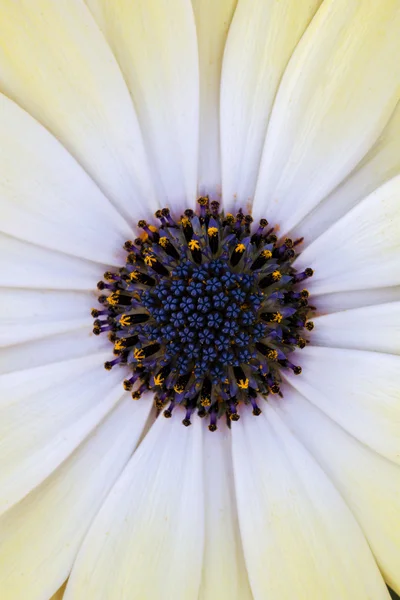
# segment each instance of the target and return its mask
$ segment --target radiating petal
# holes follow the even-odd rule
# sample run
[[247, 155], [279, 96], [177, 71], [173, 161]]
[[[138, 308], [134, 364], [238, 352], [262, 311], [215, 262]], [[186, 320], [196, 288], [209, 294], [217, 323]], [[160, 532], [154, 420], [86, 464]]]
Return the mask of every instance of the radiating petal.
[[92, 520], [130, 456], [137, 442], [148, 413], [150, 403], [142, 402], [134, 403], [128, 396], [72, 456], [40, 486], [0, 518], [0, 579], [2, 583], [2, 600], [40, 600], [48, 598], [59, 588], [68, 575], [80, 544]]
[[400, 463], [400, 364], [400, 356], [355, 350], [309, 346], [303, 349], [297, 360], [304, 368], [300, 376], [284, 373], [285, 377], [298, 391], [355, 437], [390, 460]]
[[283, 73], [293, 51], [316, 11], [322, 0], [314, 0], [303, 2], [296, 0], [239, 0], [228, 38], [224, 57], [221, 84], [221, 131], [222, 177], [224, 206], [231, 210], [241, 207], [247, 210], [251, 210], [266, 131], [275, 95]]
[[178, 213], [195, 201], [197, 185], [199, 118], [199, 75], [196, 33], [192, 7], [189, 0], [116, 0], [112, 2], [104, 0], [86, 0], [101, 29], [104, 33], [120, 65], [137, 111], [159, 196], [163, 202], [168, 202]]
[[34, 2], [27, 0], [2, 0], [0, 28], [0, 90], [23, 107], [57, 137], [92, 177], [107, 196], [131, 222], [157, 208], [142, 138], [133, 106], [120, 70], [106, 42], [82, 0], [38, 0]]
[[314, 319], [315, 329], [312, 334], [312, 344], [340, 348], [351, 348], [396, 354], [400, 354], [400, 301], [328, 314]]
[[239, 427], [233, 427], [233, 457], [239, 519], [250, 582], [255, 600], [276, 599], [283, 600], [321, 598], [325, 600], [388, 599], [389, 595], [364, 537], [355, 519], [337, 491], [313, 458], [295, 438], [274, 411], [265, 402], [262, 415], [256, 418], [248, 411], [243, 411]]
[[400, 285], [391, 287], [341, 292], [317, 296], [316, 298], [312, 298], [312, 304], [316, 304], [316, 314], [321, 315], [339, 311], [390, 302], [400, 301]]
[[325, 230], [365, 197], [383, 184], [400, 173], [400, 104], [399, 102], [388, 124], [377, 141], [368, 153], [346, 180], [331, 192], [295, 229], [294, 237], [305, 237], [305, 242], [309, 243], [322, 234]]
[[314, 456], [340, 492], [360, 524], [381, 570], [388, 584], [400, 594], [400, 505], [399, 500], [400, 478], [400, 467], [386, 460], [357, 441], [296, 392], [287, 390], [284, 399], [275, 403], [275, 408], [300, 440]]
[[65, 290], [38, 290], [3, 288], [0, 292], [0, 347], [18, 344], [36, 339], [85, 327], [92, 329], [93, 319], [90, 314], [91, 307], [98, 306], [95, 293], [69, 291]]
[[105, 502], [91, 528], [79, 553], [67, 587], [65, 600], [86, 600], [91, 597], [100, 600], [158, 600], [162, 599], [197, 600], [202, 566], [203, 544], [203, 524], [204, 501], [203, 495], [201, 422], [194, 418], [192, 427], [184, 428], [181, 423], [181, 415], [174, 415], [170, 422], [160, 416], [148, 433]]
[[78, 329], [69, 331], [24, 343], [0, 348], [0, 374], [23, 371], [22, 370], [51, 364], [57, 362], [86, 356], [90, 354], [105, 352], [109, 352], [109, 356], [112, 357], [112, 346], [105, 335], [96, 336], [92, 332], [90, 327], [85, 326]]
[[103, 364], [109, 357], [108, 353], [97, 354], [16, 372], [0, 376], [0, 385], [2, 392], [0, 400], [0, 437], [1, 441], [0, 464], [0, 514], [17, 502], [52, 473], [99, 424], [121, 398], [124, 394], [121, 382], [124, 375], [120, 370], [114, 369], [112, 373], [105, 371]]
[[286, 71], [277, 95], [268, 130], [257, 184], [253, 217], [257, 219], [267, 214], [270, 221], [279, 224], [283, 233], [291, 229], [349, 174], [377, 140], [388, 121], [399, 99], [400, 65], [398, 58], [400, 51], [400, 8], [398, 0], [382, 0], [378, 2], [359, 0], [325, 0], [294, 53]]
[[231, 448], [231, 433], [226, 426], [221, 425], [218, 429], [218, 436], [206, 430], [204, 442], [204, 476], [205, 498], [205, 540], [202, 578], [199, 595], [199, 600], [252, 600], [242, 548], [237, 516]]
[[9, 287], [33, 289], [91, 290], [93, 290], [107, 268], [107, 266], [70, 256], [43, 248], [0, 233], [0, 287]]
[[362, 201], [305, 249], [295, 263], [296, 270], [309, 266], [314, 269], [314, 275], [307, 287], [312, 294], [323, 294], [342, 291], [400, 285], [400, 174], [385, 184]]
[[200, 194], [210, 194], [211, 197], [220, 199], [221, 191], [220, 129], [220, 117], [219, 113], [222, 60], [227, 36], [231, 21], [237, 4], [237, 0], [192, 0], [196, 23], [199, 57], [200, 81], [200, 120], [199, 143], [199, 171], [198, 178]]
[[121, 245], [132, 236], [132, 230], [82, 168], [56, 139], [39, 123], [6, 97], [0, 94], [0, 209], [1, 213], [0, 230], [15, 237], [38, 245], [97, 262], [119, 265], [122, 259]]

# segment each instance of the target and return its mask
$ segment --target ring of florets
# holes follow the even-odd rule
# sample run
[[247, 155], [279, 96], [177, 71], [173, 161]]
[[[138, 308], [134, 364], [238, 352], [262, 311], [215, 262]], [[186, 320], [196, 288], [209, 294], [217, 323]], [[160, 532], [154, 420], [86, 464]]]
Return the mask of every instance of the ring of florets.
[[124, 246], [127, 253], [126, 264], [115, 272], [106, 272], [97, 287], [108, 293], [98, 297], [102, 310], [92, 309], [95, 335], [106, 331], [114, 347], [114, 359], [105, 363], [106, 370], [118, 365], [130, 368], [132, 374], [123, 384], [136, 400], [146, 390], [155, 391], [155, 405], [168, 419], [177, 406], [185, 409], [183, 424], [189, 426], [193, 413], [209, 419], [209, 430], [216, 431], [218, 419], [225, 414], [228, 422], [239, 420], [241, 407], [249, 406], [255, 416], [260, 414], [259, 399], [274, 394], [281, 394], [281, 369], [289, 369], [298, 375], [302, 369], [291, 361], [291, 356], [296, 348], [303, 348], [308, 342], [303, 333], [314, 328], [309, 320], [309, 293], [299, 285], [314, 273], [310, 268], [298, 273], [293, 266], [301, 240], [286, 239], [280, 242], [264, 218], [252, 232], [252, 217], [239, 212], [236, 216], [219, 211], [219, 203], [202, 196], [198, 201], [198, 214], [187, 209], [179, 221], [175, 221], [167, 208], [157, 211], [158, 227], [139, 221], [143, 234], [133, 242], [128, 240]]

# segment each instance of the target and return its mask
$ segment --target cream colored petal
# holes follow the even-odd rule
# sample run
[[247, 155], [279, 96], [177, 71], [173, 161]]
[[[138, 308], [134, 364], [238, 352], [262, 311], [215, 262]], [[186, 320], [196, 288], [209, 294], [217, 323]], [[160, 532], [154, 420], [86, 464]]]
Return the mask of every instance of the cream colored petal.
[[264, 402], [262, 415], [254, 417], [249, 410], [244, 410], [238, 427], [232, 428], [234, 469], [240, 526], [248, 571], [254, 599], [305, 600], [321, 598], [328, 600], [389, 599], [388, 593], [367, 543], [356, 521], [340, 495], [311, 455], [295, 438], [270, 405]]
[[128, 86], [139, 118], [146, 147], [152, 167], [152, 172], [161, 202], [167, 203], [179, 214], [185, 207], [194, 205], [197, 185], [199, 119], [199, 75], [196, 33], [192, 7], [189, 0], [116, 0], [112, 2], [105, 0], [86, 0], [88, 5], [115, 54]]
[[292, 56], [278, 92], [267, 133], [256, 192], [253, 216], [257, 219], [267, 214], [270, 221], [279, 224], [283, 233], [291, 229], [349, 174], [377, 140], [392, 114], [400, 95], [400, 6], [397, 0], [325, 0]]
[[312, 346], [306, 346], [295, 360], [302, 366], [303, 371], [299, 377], [285, 371], [284, 376], [298, 391], [356, 438], [390, 460], [400, 463], [400, 429], [398, 424], [400, 420], [400, 356], [382, 353]]
[[118, 66], [106, 42], [82, 0], [17, 0], [1, 0], [0, 43], [0, 90], [19, 104], [55, 135], [88, 172], [106, 195], [132, 223], [158, 207], [153, 190], [141, 133], [128, 91]]
[[57, 334], [24, 343], [0, 348], [0, 374], [23, 371], [22, 370], [51, 364], [57, 362], [86, 356], [86, 355], [104, 352], [109, 352], [112, 358], [112, 346], [106, 335], [95, 336], [92, 332], [92, 327], [85, 326], [78, 329]]
[[220, 89], [222, 62], [228, 30], [237, 4], [237, 0], [192, 0], [196, 23], [199, 58], [200, 80], [200, 106], [199, 161], [198, 188], [201, 194], [208, 194], [213, 198], [220, 199], [221, 193], [220, 126]]
[[218, 428], [217, 435], [206, 430], [204, 434], [204, 460], [205, 514], [205, 541], [202, 577], [199, 595], [199, 600], [252, 600], [244, 558], [238, 522], [234, 485], [231, 446], [231, 431], [222, 423]]
[[312, 334], [312, 344], [340, 348], [351, 348], [396, 354], [400, 354], [400, 302], [389, 302], [384, 304], [337, 312], [314, 318], [315, 328]]
[[251, 210], [266, 131], [273, 103], [281, 78], [292, 53], [316, 11], [322, 0], [309, 0], [301, 2], [296, 0], [239, 0], [227, 41], [223, 64], [221, 87], [221, 130], [222, 178], [224, 205], [227, 209], [234, 210], [242, 207], [247, 211]]
[[146, 436], [107, 499], [94, 522], [79, 553], [66, 590], [65, 600], [85, 600], [92, 598], [98, 600], [197, 600], [201, 574], [203, 550], [204, 506], [202, 464], [202, 423], [197, 417], [190, 428], [186, 428], [181, 424], [182, 416], [179, 412], [169, 420], [159, 417]]
[[123, 262], [122, 243], [133, 236], [132, 230], [83, 169], [51, 134], [33, 118], [6, 97], [0, 94], [0, 136], [2, 141], [0, 147], [0, 209], [1, 213], [0, 230], [15, 237], [38, 245], [97, 262], [119, 265]]
[[314, 456], [326, 473], [332, 480], [354, 514], [364, 533], [381, 570], [387, 582], [396, 592], [400, 594], [400, 505], [399, 500], [400, 478], [400, 467], [386, 460], [357, 441], [296, 392], [287, 390], [283, 401], [274, 402], [274, 407], [303, 444]]
[[103, 368], [103, 363], [110, 358], [107, 352], [64, 361], [0, 376], [0, 387], [2, 391], [0, 402], [0, 436], [1, 442], [0, 465], [0, 514], [20, 500], [54, 471], [99, 424], [125, 394], [121, 384], [124, 374], [121, 370], [114, 369], [111, 374]]
[[294, 237], [304, 237], [307, 244], [320, 235], [331, 225], [365, 197], [383, 184], [400, 173], [400, 104], [399, 102], [388, 124], [380, 137], [368, 153], [351, 174], [320, 203], [295, 229], [293, 233]]
[[310, 304], [315, 304], [316, 308], [316, 314], [319, 315], [329, 314], [334, 312], [375, 305], [390, 302], [395, 302], [400, 300], [400, 286], [380, 288], [373, 289], [359, 290], [327, 294], [323, 294], [313, 298]]
[[150, 403], [142, 402], [134, 403], [129, 397], [116, 407], [113, 412], [72, 456], [40, 486], [22, 501], [0, 518], [0, 579], [2, 583], [2, 600], [39, 600], [49, 598], [65, 580], [69, 573], [83, 538], [93, 519], [135, 447], [147, 416]]
[[399, 286], [400, 279], [400, 175], [385, 184], [361, 202], [304, 250], [294, 264], [297, 270], [309, 266], [314, 269], [314, 274], [307, 286], [312, 294], [325, 294], [335, 292], [392, 286]]
[[30, 289], [88, 290], [93, 291], [101, 278], [107, 266], [70, 256], [34, 245], [0, 233], [0, 287], [8, 287]]
[[91, 307], [98, 306], [95, 293], [78, 292], [63, 290], [38, 290], [2, 288], [0, 292], [0, 347], [18, 344], [36, 339], [85, 327], [92, 329], [93, 319], [90, 314]]

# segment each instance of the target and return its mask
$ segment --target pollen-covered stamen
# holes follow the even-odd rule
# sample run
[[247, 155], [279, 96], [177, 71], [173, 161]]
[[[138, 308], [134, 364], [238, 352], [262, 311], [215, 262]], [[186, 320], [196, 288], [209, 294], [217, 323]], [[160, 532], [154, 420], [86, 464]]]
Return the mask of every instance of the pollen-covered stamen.
[[301, 289], [300, 284], [314, 273], [311, 268], [297, 274], [292, 264], [300, 241], [287, 238], [279, 244], [273, 229], [264, 218], [252, 230], [252, 217], [239, 211], [236, 216], [221, 213], [218, 202], [203, 197], [199, 199], [199, 213], [188, 208], [179, 221], [173, 219], [168, 209], [157, 210], [155, 217], [161, 222], [158, 228], [142, 220], [138, 224], [143, 230], [141, 237], [124, 244], [127, 255], [126, 265], [114, 273], [107, 271], [98, 287], [106, 293], [99, 297], [101, 309], [93, 309], [94, 334], [107, 333], [113, 345], [114, 358], [105, 364], [107, 370], [120, 365], [131, 369], [131, 374], [122, 384], [137, 400], [146, 389], [154, 390], [156, 408], [168, 418], [177, 407], [184, 408], [182, 423], [189, 427], [194, 415], [208, 418], [210, 431], [216, 431], [220, 417], [225, 415], [228, 424], [239, 420], [241, 412], [247, 405], [255, 416], [261, 414], [260, 398], [273, 394], [281, 395], [281, 370], [286, 369], [299, 376], [302, 368], [292, 361], [292, 352], [307, 345], [305, 332], [313, 330], [313, 323], [307, 319], [310, 310], [308, 290]]

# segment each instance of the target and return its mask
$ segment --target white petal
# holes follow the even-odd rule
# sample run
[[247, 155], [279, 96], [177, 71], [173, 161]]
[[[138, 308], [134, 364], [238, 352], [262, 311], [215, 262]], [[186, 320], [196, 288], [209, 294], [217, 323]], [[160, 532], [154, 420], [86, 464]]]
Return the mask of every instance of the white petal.
[[316, 314], [320, 315], [333, 312], [345, 310], [389, 302], [394, 302], [400, 300], [400, 286], [393, 286], [395, 287], [380, 288], [363, 290], [359, 290], [320, 295], [312, 300], [311, 304], [315, 304], [317, 309]]
[[220, 127], [219, 107], [220, 103], [220, 89], [222, 61], [227, 35], [236, 6], [238, 0], [192, 0], [196, 23], [199, 58], [200, 80], [200, 108], [199, 171], [198, 178], [200, 194], [209, 194], [214, 198], [219, 198], [221, 194]]
[[112, 359], [112, 345], [105, 334], [97, 336], [92, 333], [91, 327], [85, 326], [78, 329], [58, 334], [24, 343], [6, 347], [0, 349], [0, 373], [8, 373], [50, 364], [57, 362], [85, 356], [89, 354], [94, 354], [104, 352], [109, 352], [109, 355]]
[[141, 134], [129, 94], [118, 66], [107, 44], [82, 0], [38, 0], [33, 3], [27, 0], [16, 3], [12, 0], [2, 0], [0, 30], [0, 90], [18, 103], [55, 135], [93, 178], [104, 192], [131, 222], [157, 208]]
[[231, 449], [231, 434], [228, 428], [222, 424], [218, 428], [217, 435], [208, 431], [204, 434], [204, 476], [205, 498], [205, 540], [202, 579], [199, 595], [199, 600], [252, 600], [242, 548], [238, 523], [234, 485]]
[[189, 0], [119, 0], [112, 2], [105, 0], [87, 0], [88, 5], [107, 39], [118, 61], [125, 78], [138, 114], [145, 143], [153, 170], [159, 196], [163, 202], [168, 202], [178, 213], [196, 201], [199, 121], [199, 75], [195, 23], [191, 4]]
[[315, 329], [312, 335], [312, 344], [341, 348], [350, 348], [400, 354], [400, 302], [394, 302], [333, 313], [314, 318]]
[[41, 125], [6, 97], [0, 94], [0, 131], [2, 142], [0, 146], [0, 210], [2, 215], [0, 226], [2, 232], [32, 243], [98, 262], [120, 265], [122, 261], [121, 245], [132, 236], [132, 230], [101, 192], [88, 175], [57, 140]]
[[328, 600], [345, 600], [389, 598], [388, 593], [366, 542], [353, 516], [337, 491], [311, 456], [294, 437], [273, 410], [265, 402], [262, 415], [256, 419], [249, 411], [243, 411], [239, 427], [232, 428], [234, 469], [240, 526], [250, 581], [255, 600], [263, 600], [267, 598], [283, 600], [321, 598]]
[[133, 403], [129, 398], [122, 402], [82, 446], [50, 477], [22, 501], [0, 518], [0, 579], [2, 583], [2, 600], [39, 600], [49, 598], [65, 580], [68, 575], [85, 532], [134, 449], [147, 416], [150, 403], [142, 402]]
[[0, 347], [21, 343], [43, 337], [73, 330], [82, 327], [92, 328], [93, 319], [90, 314], [91, 307], [98, 305], [95, 294], [84, 292], [19, 289], [3, 288], [0, 292]]
[[297, 360], [304, 368], [300, 376], [284, 373], [288, 381], [302, 394], [355, 437], [390, 460], [400, 463], [400, 430], [398, 424], [400, 420], [400, 357], [382, 353], [309, 346], [303, 349]]
[[124, 376], [120, 370], [114, 369], [112, 373], [105, 371], [103, 364], [110, 356], [106, 353], [93, 355], [9, 374], [0, 377], [2, 396], [0, 400], [0, 435], [1, 443], [0, 464], [0, 513], [5, 511], [38, 485], [60, 465], [90, 433], [114, 407], [124, 394], [121, 382]]
[[316, 11], [322, 0], [313, 0], [300, 3], [296, 0], [239, 0], [228, 38], [224, 56], [221, 85], [221, 141], [224, 206], [232, 211], [242, 206], [247, 210], [251, 209], [266, 131], [275, 95], [283, 73], [293, 51]]
[[398, 103], [391, 119], [376, 143], [347, 179], [328, 195], [295, 229], [294, 237], [305, 237], [305, 242], [309, 243], [318, 236], [365, 197], [386, 182], [400, 173], [400, 103]]
[[86, 600], [91, 597], [100, 600], [158, 600], [162, 599], [197, 600], [201, 574], [203, 549], [203, 522], [204, 502], [202, 484], [202, 463], [201, 422], [196, 418], [190, 428], [185, 428], [181, 423], [181, 415], [174, 415], [170, 421], [159, 417], [139, 447], [106, 501], [93, 524], [79, 553], [67, 587], [65, 600]]
[[398, 57], [400, 50], [400, 13], [397, 0], [382, 0], [378, 2], [365, 2], [361, 0], [325, 0], [292, 56], [278, 92], [268, 129], [257, 186], [253, 216], [257, 219], [267, 214], [270, 221], [279, 224], [283, 233], [293, 227], [348, 175], [376, 141], [387, 123], [399, 98], [400, 64]]
[[0, 287], [7, 287], [38, 289], [93, 290], [107, 268], [107, 265], [101, 265], [81, 259], [45, 249], [0, 233]]
[[387, 582], [396, 592], [400, 594], [400, 507], [399, 500], [400, 478], [400, 468], [372, 451], [349, 435], [296, 392], [287, 391], [283, 400], [275, 403], [275, 408], [301, 441], [313, 454], [327, 474], [332, 480], [351, 509], [361, 526], [381, 570]]
[[309, 266], [314, 269], [314, 274], [307, 287], [312, 294], [323, 294], [342, 291], [400, 285], [400, 175], [385, 184], [361, 202], [304, 250], [294, 264], [297, 270]]

